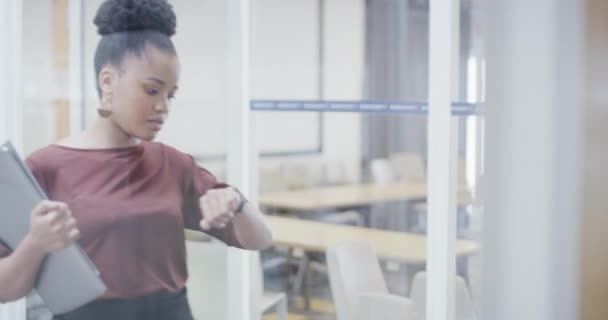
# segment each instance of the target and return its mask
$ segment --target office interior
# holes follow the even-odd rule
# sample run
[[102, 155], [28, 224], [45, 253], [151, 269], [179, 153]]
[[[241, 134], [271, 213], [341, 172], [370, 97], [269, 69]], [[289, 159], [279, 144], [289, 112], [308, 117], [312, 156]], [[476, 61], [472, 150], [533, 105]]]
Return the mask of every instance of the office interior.
[[[514, 0], [499, 4], [478, 0], [170, 0], [178, 18], [177, 33], [173, 39], [181, 62], [180, 90], [158, 140], [188, 153], [221, 180], [237, 185], [263, 210], [273, 233], [273, 247], [257, 253], [241, 253], [200, 232], [186, 231], [189, 273], [188, 296], [195, 319], [315, 320], [388, 319], [607, 319], [608, 255], [597, 247], [608, 224], [602, 194], [606, 183], [605, 108], [605, 63], [608, 6], [602, 0], [560, 1], [542, 0], [534, 1]], [[0, 64], [19, 78], [0, 81], [0, 109], [3, 113], [1, 139], [15, 139], [23, 156], [87, 126], [95, 118], [98, 103], [92, 57], [99, 38], [91, 21], [102, 0], [9, 0], [7, 7], [22, 15], [16, 23], [9, 12], [0, 15], [11, 28], [0, 32], [5, 49]], [[449, 16], [453, 19], [451, 72], [432, 74], [432, 13], [441, 4], [454, 6]], [[449, 129], [432, 129], [430, 122], [434, 85], [442, 76], [451, 76]], [[44, 319], [44, 303], [33, 295], [17, 303], [0, 307], [0, 319]], [[248, 170], [234, 169], [234, 142], [246, 136], [237, 155]], [[246, 114], [247, 127], [234, 130], [235, 114]], [[18, 116], [7, 105], [19, 100]], [[449, 132], [449, 139], [436, 138], [437, 133]], [[245, 59], [243, 64], [235, 63], [238, 53]], [[432, 168], [447, 168], [438, 176]], [[16, 72], [10, 61], [20, 61]], [[246, 84], [234, 84], [241, 75]]]

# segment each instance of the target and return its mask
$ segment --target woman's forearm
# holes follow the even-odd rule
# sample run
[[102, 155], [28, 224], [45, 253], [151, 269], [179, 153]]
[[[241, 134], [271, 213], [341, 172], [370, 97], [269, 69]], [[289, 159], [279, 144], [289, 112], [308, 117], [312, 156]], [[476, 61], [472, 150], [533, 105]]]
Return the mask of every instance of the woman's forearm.
[[237, 239], [244, 248], [250, 250], [262, 250], [268, 248], [272, 243], [272, 235], [270, 229], [267, 224], [262, 213], [256, 207], [249, 203], [244, 206], [242, 213], [236, 216], [233, 221]]
[[36, 247], [29, 237], [26, 237], [12, 254], [4, 258], [0, 258], [0, 302], [5, 302], [17, 300], [29, 294], [32, 289], [41, 264], [45, 256], [42, 250]]

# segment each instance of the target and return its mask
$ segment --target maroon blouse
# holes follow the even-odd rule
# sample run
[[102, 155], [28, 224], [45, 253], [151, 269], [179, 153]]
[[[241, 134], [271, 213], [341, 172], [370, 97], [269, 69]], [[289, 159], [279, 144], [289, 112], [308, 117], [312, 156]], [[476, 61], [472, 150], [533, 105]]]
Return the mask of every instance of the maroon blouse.
[[[35, 152], [26, 161], [36, 178], [51, 200], [67, 202], [79, 226], [82, 235], [78, 242], [99, 269], [102, 278], [108, 289], [101, 299], [118, 298], [134, 298], [157, 292], [177, 292], [183, 288], [187, 279], [186, 256], [184, 228], [200, 231], [199, 222], [203, 217], [197, 200], [210, 189], [223, 187], [210, 172], [197, 166], [192, 157], [163, 144], [152, 142], [143, 142], [136, 146], [118, 149], [87, 150], [51, 145]], [[207, 232], [230, 246], [241, 247], [235, 235], [234, 227], [230, 224], [222, 229]], [[9, 255], [9, 251], [0, 245], [0, 257]]]

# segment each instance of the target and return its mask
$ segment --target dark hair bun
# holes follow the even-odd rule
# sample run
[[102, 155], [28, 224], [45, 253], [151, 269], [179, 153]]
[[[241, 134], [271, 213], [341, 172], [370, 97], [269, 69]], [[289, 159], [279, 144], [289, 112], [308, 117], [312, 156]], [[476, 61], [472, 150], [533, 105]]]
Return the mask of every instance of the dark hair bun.
[[176, 24], [176, 17], [171, 4], [166, 0], [106, 0], [100, 7], [97, 12], [94, 22], [98, 29], [98, 33], [103, 36], [109, 34], [122, 32], [145, 31], [157, 31], [169, 37], [175, 34]]

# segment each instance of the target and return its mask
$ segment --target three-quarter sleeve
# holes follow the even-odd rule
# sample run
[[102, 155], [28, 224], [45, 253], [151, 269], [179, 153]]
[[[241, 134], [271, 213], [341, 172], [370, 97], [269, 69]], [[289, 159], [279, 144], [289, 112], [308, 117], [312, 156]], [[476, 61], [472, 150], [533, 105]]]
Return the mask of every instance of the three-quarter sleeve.
[[238, 241], [232, 220], [223, 229], [213, 229], [205, 231], [201, 229], [200, 222], [203, 218], [204, 214], [200, 207], [199, 199], [207, 192], [212, 189], [218, 189], [230, 187], [228, 184], [218, 182], [215, 176], [207, 170], [198, 166], [192, 158], [192, 168], [190, 171], [189, 183], [186, 191], [184, 205], [184, 224], [186, 228], [191, 230], [202, 231], [232, 247], [243, 248], [242, 244]]

